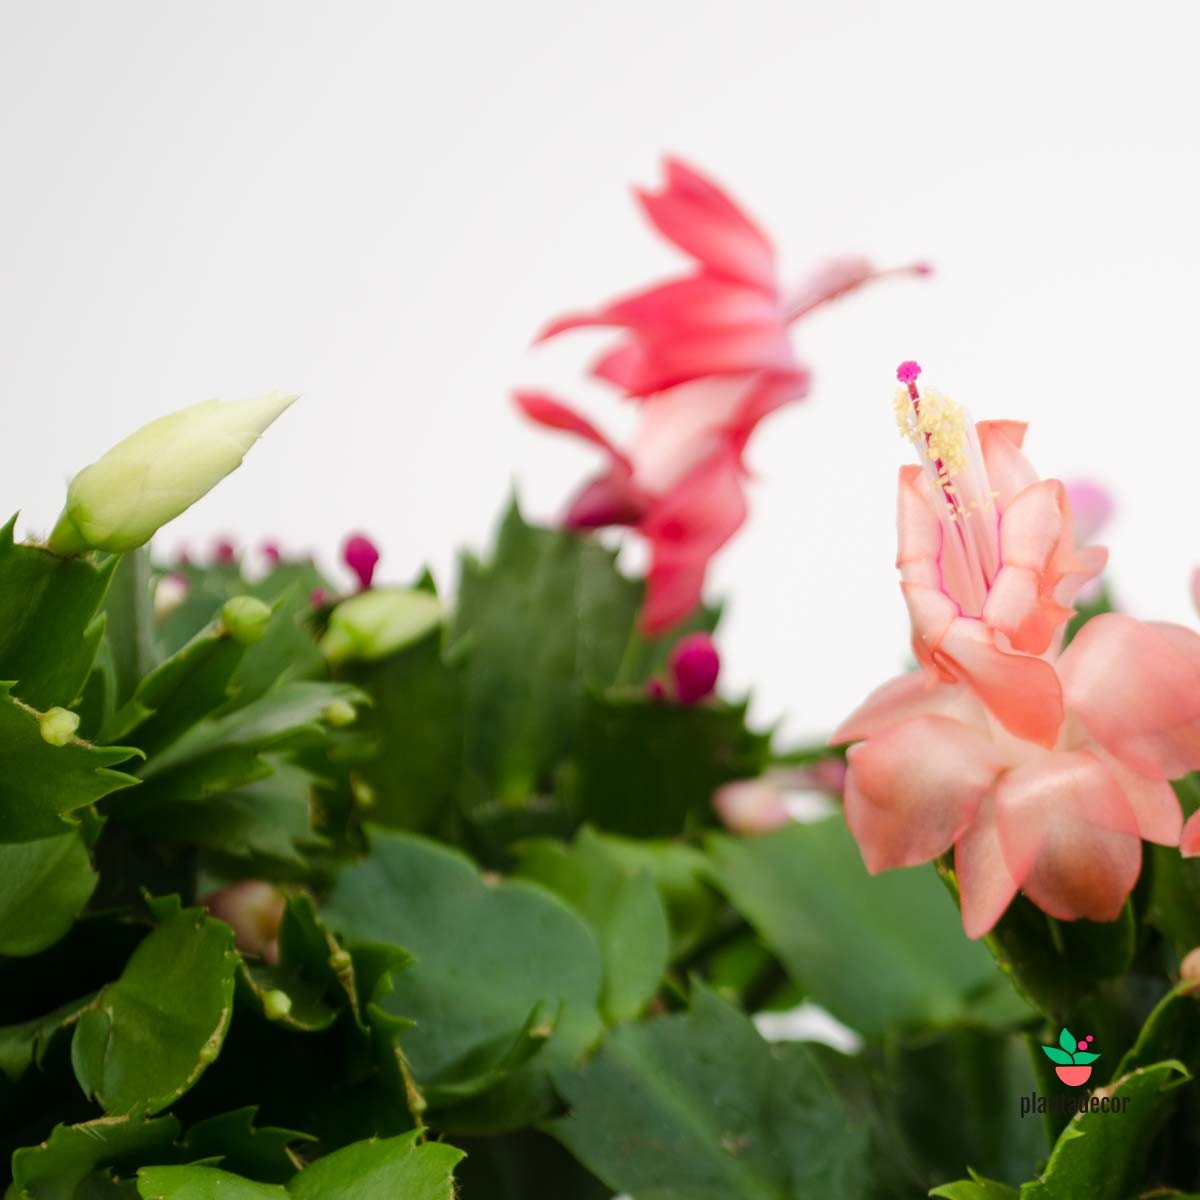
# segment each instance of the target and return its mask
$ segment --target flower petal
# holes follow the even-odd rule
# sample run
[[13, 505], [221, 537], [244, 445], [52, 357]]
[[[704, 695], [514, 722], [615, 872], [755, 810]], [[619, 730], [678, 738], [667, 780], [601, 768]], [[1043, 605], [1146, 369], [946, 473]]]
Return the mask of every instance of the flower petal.
[[1137, 823], [1137, 832], [1142, 839], [1164, 845], [1175, 846], [1179, 844], [1183, 822], [1183, 816], [1177, 796], [1167, 780], [1160, 777], [1150, 778], [1127, 767], [1097, 746], [1091, 750], [1115, 778], [1131, 808]]
[[721, 189], [679, 160], [668, 158], [665, 162], [666, 184], [659, 192], [638, 191], [637, 195], [647, 216], [664, 237], [717, 273], [771, 291], [775, 288], [775, 252], [768, 238]]
[[1106, 613], [1089, 620], [1067, 648], [1058, 663], [1068, 707], [1079, 716], [1091, 735], [1109, 752], [1145, 776], [1171, 779], [1200, 767], [1200, 635], [1181, 626], [1140, 622], [1122, 614]]
[[1195, 857], [1200, 855], [1200, 810], [1190, 816], [1183, 828], [1180, 840], [1180, 852], [1185, 857]]
[[841, 723], [829, 740], [831, 745], [861, 741], [904, 721], [923, 716], [942, 716], [986, 728], [986, 718], [980, 705], [966, 689], [938, 682], [923, 670], [914, 670], [893, 678], [873, 691], [855, 711]]
[[1038, 475], [1020, 450], [1026, 426], [1022, 423], [1010, 421], [985, 421], [977, 423], [976, 428], [982, 455], [990, 484], [1001, 512], [1024, 489], [1037, 481]]
[[1004, 510], [1000, 523], [1000, 550], [1002, 566], [989, 591], [982, 615], [990, 626], [1006, 634], [1015, 650], [1040, 655], [1048, 649], [1058, 630], [1074, 613], [1056, 600], [1056, 589], [1066, 575], [1083, 570], [1078, 562], [1065, 488], [1058, 480], [1044, 480], [1025, 488]]
[[1141, 848], [1135, 815], [1112, 773], [1091, 753], [1078, 751], [1053, 753], [1015, 768], [1000, 778], [995, 797], [997, 821], [1004, 854], [1011, 873], [1027, 896], [1049, 915], [1066, 920], [1082, 918], [1107, 922], [1117, 917], [1140, 872]]
[[885, 869], [926, 863], [950, 847], [970, 823], [982, 798], [988, 793], [1003, 763], [993, 742], [973, 727], [941, 716], [925, 716], [903, 722], [870, 738], [850, 751], [844, 795], [847, 822], [860, 847], [867, 869], [873, 874]]
[[1062, 690], [1054, 667], [1041, 658], [1002, 650], [996, 645], [993, 633], [982, 621], [970, 618], [958, 618], [952, 622], [932, 652], [933, 664], [947, 676], [965, 682], [1007, 730], [1019, 737], [1049, 748], [1055, 744], [1064, 716]]
[[969, 938], [979, 938], [991, 930], [1014, 898], [1019, 886], [1004, 856], [995, 817], [995, 807], [993, 797], [986, 797], [981, 803], [974, 820], [957, 841], [955, 847], [955, 865], [964, 930]]

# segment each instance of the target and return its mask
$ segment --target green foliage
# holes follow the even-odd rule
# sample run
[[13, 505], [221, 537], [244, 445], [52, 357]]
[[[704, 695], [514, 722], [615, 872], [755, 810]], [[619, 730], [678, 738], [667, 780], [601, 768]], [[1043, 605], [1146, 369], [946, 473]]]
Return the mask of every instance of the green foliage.
[[753, 841], [715, 835], [710, 842], [714, 881], [774, 949], [797, 983], [816, 1000], [853, 1028], [867, 1034], [957, 1023], [1014, 1023], [1030, 1016], [983, 947], [965, 940], [957, 913], [933, 874], [925, 870], [890, 871], [870, 878], [864, 872], [857, 847], [840, 819], [789, 827]]
[[73, 831], [55, 837], [20, 843], [0, 844], [0, 955], [19, 957], [35, 954], [58, 941], [68, 930], [93, 893], [97, 879], [86, 846], [79, 832]]
[[361, 1142], [323, 1158], [292, 1178], [285, 1187], [256, 1183], [207, 1165], [149, 1167], [139, 1172], [138, 1195], [144, 1200], [328, 1200], [337, 1194], [361, 1200], [454, 1200], [451, 1173], [462, 1155], [449, 1146], [418, 1142], [416, 1133], [379, 1141]]
[[7, 843], [36, 841], [61, 835], [75, 822], [74, 814], [115, 791], [132, 786], [137, 780], [110, 767], [128, 761], [137, 753], [131, 748], [94, 746], [75, 738], [63, 746], [52, 745], [42, 737], [37, 713], [12, 695], [11, 685], [0, 683], [0, 841]]
[[118, 980], [105, 988], [76, 1022], [71, 1055], [80, 1087], [109, 1114], [122, 1115], [160, 1112], [181, 1096], [217, 1057], [232, 1015], [234, 973], [238, 962], [230, 929], [197, 909], [181, 910], [164, 902], [160, 908], [161, 923], [135, 951]]
[[[457, 1128], [517, 1128], [546, 1113], [551, 1101], [548, 1071], [582, 1054], [602, 1033], [598, 1011], [602, 982], [602, 959], [595, 937], [584, 921], [550, 892], [527, 882], [486, 879], [463, 856], [422, 838], [379, 831], [372, 836], [371, 856], [339, 873], [326, 906], [329, 922], [351, 941], [379, 941], [401, 946], [413, 954], [414, 965], [398, 974], [383, 1007], [416, 1023], [402, 1043], [416, 1079], [432, 1103], [480, 1096], [480, 1102], [459, 1104], [442, 1119]], [[465, 944], [474, 947], [469, 962], [460, 953]]]
[[[512, 506], [489, 553], [464, 559], [458, 596], [419, 605], [426, 624], [451, 614], [418, 640], [381, 643], [372, 661], [322, 656], [338, 595], [311, 563], [284, 563], [251, 580], [234, 564], [171, 567], [187, 586], [176, 608], [155, 614], [154, 593], [166, 573], [142, 553], [62, 559], [0, 531], [0, 701], [0, 1189], [8, 1200], [529, 1200], [607, 1200], [618, 1190], [642, 1200], [907, 1200], [927, 1193], [953, 1200], [1121, 1197], [1200, 1186], [1200, 1102], [1191, 1075], [1200, 1069], [1200, 1006], [1179, 962], [1200, 940], [1200, 876], [1173, 849], [1150, 848], [1146, 876], [1115, 923], [1054, 922], [1021, 898], [982, 943], [962, 936], [950, 867], [868, 875], [840, 816], [749, 840], [712, 832], [714, 789], [773, 765], [770, 738], [748, 728], [745, 703], [680, 704], [646, 695], [682, 633], [714, 627], [717, 612], [703, 609], [661, 639], [637, 631], [643, 589], [595, 539], [530, 526]], [[1029, 1096], [1089, 1096], [1058, 1081], [1055, 1065], [1094, 1067], [1091, 1085], [1129, 1104], [1125, 1113], [1021, 1114]], [[765, 1040], [754, 1027], [785, 1029], [801, 1001], [822, 1006], [852, 1029], [853, 1050]], [[281, 883], [283, 911], [237, 907], [242, 879]], [[214, 892], [231, 925], [191, 905]], [[1176, 785], [1189, 812], [1200, 794], [1188, 778]], [[1077, 1050], [1075, 1029], [1095, 1033], [1095, 1049]]]
[[33, 708], [70, 707], [83, 689], [104, 630], [104, 620], [96, 618], [117, 560], [110, 559], [98, 565], [85, 560], [60, 558], [39, 547], [14, 542], [15, 516], [0, 531], [0, 680], [15, 681], [15, 694]]
[[702, 987], [694, 988], [689, 1012], [620, 1028], [586, 1066], [560, 1072], [556, 1080], [571, 1113], [551, 1127], [556, 1135], [607, 1184], [646, 1200], [720, 1200], [734, 1196], [748, 1200], [796, 1200], [813, 1195], [833, 1199], [863, 1196], [866, 1174], [864, 1129], [857, 1128], [814, 1060], [799, 1046], [777, 1053], [762, 1040], [746, 1019]]
[[518, 875], [542, 884], [572, 906], [590, 924], [603, 954], [605, 979], [601, 1007], [610, 1022], [636, 1019], [658, 991], [669, 960], [669, 927], [665, 910], [650, 872], [624, 865], [604, 840], [585, 828], [570, 847], [549, 839], [528, 843], [520, 848]]

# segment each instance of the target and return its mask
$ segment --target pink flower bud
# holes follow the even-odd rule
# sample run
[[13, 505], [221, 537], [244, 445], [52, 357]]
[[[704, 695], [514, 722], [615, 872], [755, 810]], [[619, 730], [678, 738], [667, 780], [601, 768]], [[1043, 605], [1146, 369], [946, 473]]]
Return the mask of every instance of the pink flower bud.
[[314, 608], [321, 608], [325, 607], [329, 600], [327, 590], [321, 587], [316, 587], [310, 592], [309, 599], [310, 605]]
[[282, 560], [282, 554], [279, 546], [277, 542], [269, 540], [263, 543], [261, 547], [261, 552], [264, 558], [272, 565], [278, 565]]
[[217, 564], [224, 565], [231, 565], [237, 561], [237, 552], [235, 544], [232, 539], [225, 537], [217, 539], [214, 544], [214, 559]]
[[200, 903], [215, 917], [227, 923], [234, 930], [237, 948], [243, 953], [255, 955], [272, 964], [279, 962], [278, 934], [285, 907], [284, 894], [272, 884], [250, 879], [212, 892], [201, 898]]
[[675, 696], [681, 704], [692, 704], [701, 701], [713, 692], [719, 675], [720, 661], [718, 652], [710, 636], [706, 633], [695, 633], [682, 638], [670, 653], [669, 666]]
[[655, 701], [660, 701], [666, 699], [666, 690], [661, 680], [656, 677], [648, 680], [645, 686], [645, 693], [648, 698]]
[[788, 824], [790, 820], [783, 791], [765, 778], [734, 781], [719, 788], [713, 796], [713, 807], [722, 823], [733, 832], [745, 835], [764, 834]]
[[345, 563], [358, 579], [361, 591], [371, 587], [375, 569], [380, 557], [379, 551], [371, 540], [360, 532], [347, 537], [342, 549], [342, 556]]

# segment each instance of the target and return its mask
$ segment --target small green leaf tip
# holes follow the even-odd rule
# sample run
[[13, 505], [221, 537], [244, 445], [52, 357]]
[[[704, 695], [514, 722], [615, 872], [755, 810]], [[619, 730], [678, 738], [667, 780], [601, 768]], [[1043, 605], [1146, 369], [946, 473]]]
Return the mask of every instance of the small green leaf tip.
[[326, 706], [322, 715], [325, 722], [334, 727], [345, 727], [353, 723], [357, 717], [357, 711], [354, 706], [344, 699], [336, 699]]
[[334, 664], [352, 660], [370, 661], [383, 658], [422, 638], [440, 624], [443, 614], [440, 601], [427, 591], [414, 589], [384, 588], [362, 592], [340, 603], [330, 615], [328, 628], [320, 643], [321, 649], [328, 661]]
[[61, 707], [53, 707], [39, 716], [38, 721], [42, 738], [51, 745], [61, 747], [71, 742], [80, 724], [79, 715]]
[[295, 401], [296, 397], [272, 393], [261, 397], [231, 402], [208, 400], [156, 419], [117, 444], [93, 464], [81, 470], [69, 484], [66, 505], [48, 541], [48, 549], [62, 556], [73, 556], [93, 549], [120, 554], [145, 544], [158, 529], [187, 509], [241, 464], [244, 455], [270, 424]]
[[268, 1019], [276, 1021], [283, 1020], [290, 1014], [292, 1007], [292, 998], [285, 992], [278, 989], [273, 989], [266, 992], [263, 997], [264, 1012]]
[[272, 609], [264, 602], [253, 597], [241, 595], [233, 597], [225, 603], [221, 611], [221, 624], [231, 637], [241, 645], [250, 646], [260, 641], [265, 634], [272, 615]]

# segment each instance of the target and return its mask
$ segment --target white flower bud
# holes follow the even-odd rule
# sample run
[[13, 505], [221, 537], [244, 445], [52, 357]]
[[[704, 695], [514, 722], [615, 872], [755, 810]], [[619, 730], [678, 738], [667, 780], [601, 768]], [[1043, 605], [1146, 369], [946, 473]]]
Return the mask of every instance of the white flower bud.
[[115, 446], [96, 462], [78, 473], [69, 486], [66, 506], [48, 542], [49, 550], [61, 555], [78, 554], [90, 549], [121, 553], [144, 545], [159, 528], [183, 512], [241, 464], [245, 452], [296, 397], [273, 393], [263, 397], [231, 402], [208, 400], [154, 420]]
[[320, 644], [325, 657], [332, 663], [355, 659], [368, 661], [383, 658], [416, 641], [434, 629], [442, 620], [442, 607], [436, 596], [422, 590], [383, 588], [362, 592], [340, 603], [330, 614], [328, 628]]

